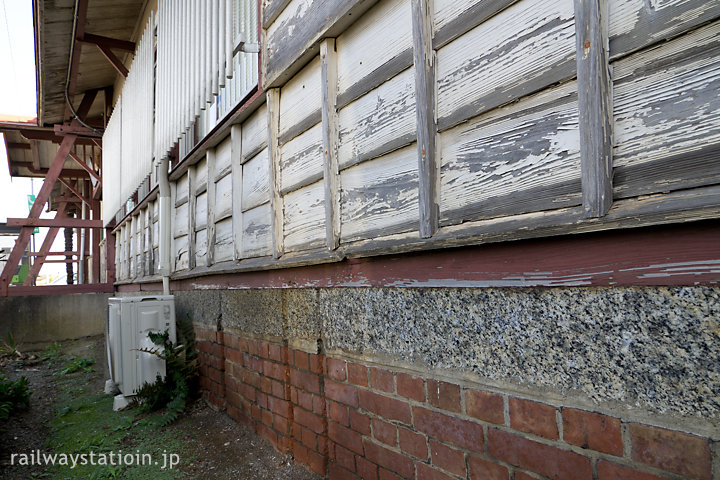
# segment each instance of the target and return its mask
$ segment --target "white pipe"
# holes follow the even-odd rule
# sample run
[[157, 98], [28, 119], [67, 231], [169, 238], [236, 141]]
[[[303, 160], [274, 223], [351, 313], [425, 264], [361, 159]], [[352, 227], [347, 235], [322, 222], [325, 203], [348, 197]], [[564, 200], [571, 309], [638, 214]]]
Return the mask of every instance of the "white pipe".
[[233, 9], [232, 0], [225, 0], [226, 4], [226, 19], [225, 23], [226, 37], [225, 53], [226, 57], [226, 75], [229, 80], [233, 77], [233, 36]]
[[200, 105], [200, 109], [204, 111], [206, 108], [206, 100], [207, 96], [206, 92], [207, 88], [207, 77], [204, 73], [206, 72], [208, 55], [206, 55], [208, 44], [207, 40], [208, 32], [207, 33], [208, 26], [207, 22], [208, 14], [208, 4], [209, 0], [200, 0], [202, 6], [201, 10], [200, 27], [199, 31], [201, 35], [200, 41], [198, 43], [201, 53], [200, 58], [201, 60], [199, 64], [200, 88], [198, 93]]
[[171, 256], [170, 245], [172, 232], [171, 231], [171, 222], [170, 187], [168, 177], [168, 159], [165, 155], [160, 163], [158, 172], [159, 188], [159, 203], [160, 207], [159, 216], [159, 237], [159, 252], [160, 258], [159, 267], [160, 273], [163, 278], [163, 292], [166, 296], [170, 294], [169, 283], [171, 270], [170, 265]]
[[212, 92], [213, 96], [217, 96], [219, 92], [218, 87], [219, 80], [218, 75], [219, 62], [218, 49], [219, 17], [218, 7], [219, 5], [218, 0], [212, 0], [212, 17], [211, 40], [211, 50], [210, 52], [212, 56], [211, 62], [212, 62], [210, 74], [212, 74]]
[[[79, 257], [80, 261], [78, 265], [78, 284], [81, 285], [85, 283], [84, 274], [85, 255], [86, 229], [81, 227], [79, 230], [80, 235], [79, 244]], [[85, 202], [81, 202], [81, 217], [83, 220], [86, 219], [87, 211]], [[81, 181], [80, 192], [85, 197], [85, 181]], [[85, 159], [83, 156], [83, 162]]]
[[[219, 0], [219, 23], [218, 46], [219, 77], [219, 88], [225, 88], [226, 68], [225, 60], [226, 30], [226, 19], [227, 15], [226, 8], [226, 0]], [[222, 96], [225, 98], [226, 94]]]
[[204, 50], [206, 59], [205, 66], [206, 87], [205, 94], [205, 100], [208, 104], [212, 102], [212, 64], [211, 45], [212, 13], [212, 6], [213, 0], [207, 0], [206, 23], [205, 48]]

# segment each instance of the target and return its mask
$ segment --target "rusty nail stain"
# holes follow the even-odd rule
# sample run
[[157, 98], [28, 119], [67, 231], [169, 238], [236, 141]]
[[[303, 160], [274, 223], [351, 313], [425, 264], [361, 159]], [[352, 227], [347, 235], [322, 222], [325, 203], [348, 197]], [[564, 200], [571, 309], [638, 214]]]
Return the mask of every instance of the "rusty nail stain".
[[586, 41], [584, 47], [585, 49], [589, 49], [591, 45], [591, 42], [590, 41]]

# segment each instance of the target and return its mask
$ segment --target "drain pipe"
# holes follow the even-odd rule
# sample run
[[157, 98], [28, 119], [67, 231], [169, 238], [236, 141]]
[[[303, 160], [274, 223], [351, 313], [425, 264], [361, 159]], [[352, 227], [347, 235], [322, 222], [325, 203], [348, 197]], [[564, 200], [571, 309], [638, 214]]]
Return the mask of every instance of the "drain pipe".
[[170, 295], [170, 276], [171, 270], [170, 266], [171, 256], [170, 248], [171, 230], [170, 188], [168, 176], [169, 163], [167, 156], [160, 161], [158, 168], [159, 200], [160, 211], [159, 212], [159, 253], [160, 257], [159, 268], [163, 283], [163, 295]]

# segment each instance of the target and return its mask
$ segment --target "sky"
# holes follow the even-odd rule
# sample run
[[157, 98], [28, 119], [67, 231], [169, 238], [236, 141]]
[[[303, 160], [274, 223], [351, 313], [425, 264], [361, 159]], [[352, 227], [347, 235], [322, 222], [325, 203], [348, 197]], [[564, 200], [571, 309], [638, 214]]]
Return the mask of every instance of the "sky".
[[[2, 7], [0, 11], [0, 66], [0, 114], [6, 114], [33, 117], [37, 116], [36, 101], [34, 43], [31, 0], [0, 0]], [[4, 142], [0, 142], [0, 222], [5, 222], [8, 217], [27, 217], [29, 211], [27, 197], [33, 190], [36, 195], [41, 186], [41, 179], [32, 180], [24, 178], [10, 178]], [[41, 274], [53, 271], [64, 271], [65, 266], [61, 264], [44, 264]], [[53, 251], [64, 251], [63, 235], [59, 235], [53, 247]], [[41, 233], [35, 235], [36, 249], [39, 249], [47, 229], [40, 228]], [[53, 218], [54, 214], [42, 214], [43, 218]]]

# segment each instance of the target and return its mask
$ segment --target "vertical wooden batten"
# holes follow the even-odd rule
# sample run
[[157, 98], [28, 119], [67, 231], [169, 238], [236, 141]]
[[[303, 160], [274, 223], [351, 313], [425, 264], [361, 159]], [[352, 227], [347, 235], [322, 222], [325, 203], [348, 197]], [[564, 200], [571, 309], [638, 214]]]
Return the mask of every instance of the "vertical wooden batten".
[[338, 188], [338, 178], [339, 174], [337, 154], [338, 134], [337, 96], [338, 88], [338, 77], [337, 56], [335, 39], [325, 39], [320, 48], [321, 64], [322, 118], [323, 140], [323, 156], [325, 199], [326, 231], [326, 245], [331, 250], [337, 249], [339, 245], [340, 231], [340, 206]]
[[196, 208], [196, 166], [193, 166], [188, 169], [188, 251], [188, 258], [189, 266], [188, 268], [192, 270], [196, 265], [196, 234], [195, 230]]
[[216, 149], [207, 149], [207, 252], [206, 263], [208, 267], [214, 264], [216, 236], [215, 211], [216, 179]]
[[587, 218], [604, 216], [611, 207], [613, 199], [612, 177], [613, 119], [611, 80], [609, 61], [608, 14], [607, 0], [574, 0], [576, 31], [576, 52], [578, 87], [578, 96], [583, 207], [584, 214]]
[[233, 260], [238, 263], [243, 257], [243, 249], [242, 192], [243, 185], [242, 176], [242, 129], [241, 125], [237, 124], [231, 126], [231, 147], [232, 203], [233, 245]]
[[416, 92], [417, 143], [419, 167], [418, 173], [419, 181], [419, 229], [421, 238], [430, 238], [437, 232], [439, 221], [438, 203], [439, 186], [438, 164], [436, 154], [436, 145], [437, 123], [435, 117], [435, 53], [432, 47], [432, 0], [411, 0], [414, 64]]
[[270, 179], [270, 203], [272, 214], [272, 226], [273, 254], [274, 258], [278, 258], [282, 256], [284, 252], [284, 212], [282, 196], [280, 192], [281, 186], [281, 154], [279, 146], [280, 94], [280, 89], [275, 88], [267, 91], [268, 152]]

